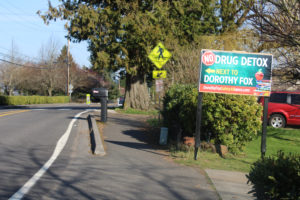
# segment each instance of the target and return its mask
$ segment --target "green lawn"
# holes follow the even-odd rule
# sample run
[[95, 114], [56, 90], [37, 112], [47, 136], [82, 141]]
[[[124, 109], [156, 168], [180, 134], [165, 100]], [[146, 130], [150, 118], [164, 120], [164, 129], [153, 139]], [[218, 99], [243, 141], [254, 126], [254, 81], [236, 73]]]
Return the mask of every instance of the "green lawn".
[[[194, 153], [192, 148], [186, 151], [175, 151], [171, 150], [171, 154], [175, 161], [179, 163], [189, 165], [196, 166], [200, 166], [201, 168], [205, 168], [218, 169], [240, 171], [245, 172], [249, 172], [251, 164], [260, 158], [261, 137], [260, 136], [254, 140], [247, 145], [243, 153], [235, 156], [227, 153], [226, 158], [221, 158], [218, 154], [214, 154], [209, 152], [203, 152], [201, 151], [198, 155], [198, 160], [196, 161], [193, 160], [193, 155]], [[266, 156], [272, 155], [276, 155], [277, 151], [281, 150], [286, 153], [290, 152], [293, 153], [300, 153], [300, 127], [294, 128], [277, 129], [268, 127], [267, 136], [267, 147]]]

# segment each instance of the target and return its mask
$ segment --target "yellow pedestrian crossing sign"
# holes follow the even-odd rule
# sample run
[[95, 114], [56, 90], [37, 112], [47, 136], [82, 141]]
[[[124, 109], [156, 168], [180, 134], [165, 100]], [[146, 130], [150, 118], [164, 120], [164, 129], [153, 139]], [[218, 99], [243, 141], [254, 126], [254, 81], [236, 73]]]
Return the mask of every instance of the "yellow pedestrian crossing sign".
[[166, 70], [153, 70], [153, 74], [152, 74], [154, 79], [161, 79], [166, 78], [167, 72]]
[[151, 52], [148, 57], [154, 63], [158, 69], [162, 68], [165, 63], [170, 59], [172, 55], [171, 54], [164, 46], [162, 43], [158, 43], [158, 44]]

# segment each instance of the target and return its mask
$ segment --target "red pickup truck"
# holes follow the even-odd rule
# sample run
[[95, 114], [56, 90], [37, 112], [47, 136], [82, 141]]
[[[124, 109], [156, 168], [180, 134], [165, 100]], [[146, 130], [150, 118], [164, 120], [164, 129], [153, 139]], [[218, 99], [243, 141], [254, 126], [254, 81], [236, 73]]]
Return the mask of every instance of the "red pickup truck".
[[[300, 91], [291, 92], [289, 91], [283, 91], [281, 92], [271, 92], [270, 99], [268, 106], [268, 113], [269, 125], [270, 125], [275, 128], [281, 128], [286, 126], [287, 125], [300, 125]], [[259, 102], [263, 104], [264, 100], [264, 96], [259, 99]]]

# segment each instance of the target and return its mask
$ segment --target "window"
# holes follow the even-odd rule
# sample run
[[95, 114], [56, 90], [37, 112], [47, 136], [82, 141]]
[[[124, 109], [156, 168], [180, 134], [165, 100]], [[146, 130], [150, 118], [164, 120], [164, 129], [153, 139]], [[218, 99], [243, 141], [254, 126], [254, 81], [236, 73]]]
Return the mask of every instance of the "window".
[[300, 105], [300, 94], [291, 94], [291, 104], [296, 104]]
[[270, 102], [275, 103], [287, 103], [287, 93], [272, 93], [270, 97]]

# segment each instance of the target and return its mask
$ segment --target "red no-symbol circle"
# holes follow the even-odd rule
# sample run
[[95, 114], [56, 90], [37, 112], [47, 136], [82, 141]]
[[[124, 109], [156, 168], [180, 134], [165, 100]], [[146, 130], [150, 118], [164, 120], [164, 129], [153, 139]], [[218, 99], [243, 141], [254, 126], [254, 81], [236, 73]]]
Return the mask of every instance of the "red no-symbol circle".
[[205, 52], [202, 56], [202, 63], [208, 66], [213, 65], [215, 63], [216, 57], [214, 53], [210, 51]]

